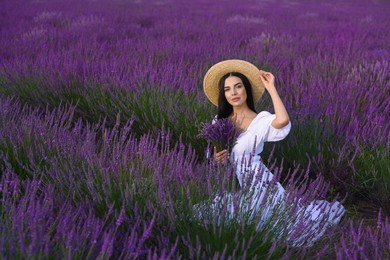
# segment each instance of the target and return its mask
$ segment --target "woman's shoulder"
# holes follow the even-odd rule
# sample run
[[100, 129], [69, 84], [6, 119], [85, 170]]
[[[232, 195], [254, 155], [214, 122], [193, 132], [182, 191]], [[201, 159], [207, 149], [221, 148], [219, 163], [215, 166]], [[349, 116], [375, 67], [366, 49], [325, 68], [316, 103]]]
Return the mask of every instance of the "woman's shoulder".
[[252, 129], [259, 129], [260, 126], [262, 128], [270, 123], [268, 122], [271, 121], [275, 118], [275, 115], [267, 111], [260, 111], [253, 120], [249, 127]]
[[255, 117], [250, 124], [247, 129], [248, 130], [252, 131], [251, 132], [255, 131], [256, 132], [258, 131], [259, 127], [260, 126], [264, 125], [266, 119], [272, 114], [266, 111], [262, 111], [258, 113], [257, 113]]
[[255, 123], [256, 122], [262, 121], [268, 118], [273, 116], [274, 115], [267, 111], [262, 111], [258, 113], [254, 119]]

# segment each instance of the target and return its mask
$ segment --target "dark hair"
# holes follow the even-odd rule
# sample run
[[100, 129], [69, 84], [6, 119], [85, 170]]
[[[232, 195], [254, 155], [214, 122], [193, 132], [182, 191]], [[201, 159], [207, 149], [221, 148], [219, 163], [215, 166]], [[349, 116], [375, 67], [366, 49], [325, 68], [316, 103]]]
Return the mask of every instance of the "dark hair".
[[250, 109], [256, 113], [252, 92], [252, 87], [247, 77], [240, 73], [236, 72], [230, 72], [232, 73], [228, 73], [221, 78], [219, 82], [219, 87], [218, 108], [218, 113], [217, 117], [218, 119], [225, 118], [229, 117], [233, 112], [233, 108], [232, 106], [227, 100], [225, 96], [224, 88], [225, 82], [226, 79], [231, 76], [235, 76], [241, 79], [245, 88], [247, 96], [247, 100], [246, 101], [249, 108]]

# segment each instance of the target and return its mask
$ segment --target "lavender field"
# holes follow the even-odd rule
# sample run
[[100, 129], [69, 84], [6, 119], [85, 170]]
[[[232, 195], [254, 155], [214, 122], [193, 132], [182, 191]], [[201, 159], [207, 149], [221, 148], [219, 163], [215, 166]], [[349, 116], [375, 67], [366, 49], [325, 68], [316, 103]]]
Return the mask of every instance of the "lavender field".
[[[240, 1], [128, 0], [63, 1], [51, 0], [2, 0], [0, 7], [0, 259], [279, 259], [390, 259], [390, 33], [390, 1], [368, 1], [244, 0]], [[207, 142], [198, 136], [202, 122], [211, 121], [217, 110], [205, 97], [202, 86], [203, 76], [211, 65], [225, 59], [244, 59], [275, 75], [277, 88], [290, 114], [293, 129], [284, 141], [267, 144], [261, 158], [289, 192], [292, 205], [296, 196], [306, 203], [314, 199], [340, 200], [347, 211], [339, 225], [330, 227], [324, 236], [311, 247], [295, 247], [288, 242], [294, 234], [286, 233], [287, 222], [277, 221], [280, 216], [274, 215], [269, 224], [258, 230], [255, 223], [238, 217], [228, 222], [223, 213], [219, 218], [197, 219], [193, 211], [194, 206], [228, 190], [236, 191], [232, 166], [219, 167], [206, 158]], [[256, 106], [258, 111], [273, 109], [270, 97], [266, 94]]]

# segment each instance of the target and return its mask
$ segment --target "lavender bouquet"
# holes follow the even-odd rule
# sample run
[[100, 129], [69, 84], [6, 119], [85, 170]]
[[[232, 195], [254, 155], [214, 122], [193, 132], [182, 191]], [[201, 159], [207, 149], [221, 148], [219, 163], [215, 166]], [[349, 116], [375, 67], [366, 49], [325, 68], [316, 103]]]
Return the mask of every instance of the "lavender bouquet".
[[238, 137], [243, 131], [236, 127], [234, 122], [229, 118], [225, 118], [221, 119], [217, 119], [210, 123], [201, 123], [201, 130], [197, 136], [202, 137], [213, 144], [217, 149], [218, 152], [224, 149], [229, 149], [234, 146], [235, 142]]

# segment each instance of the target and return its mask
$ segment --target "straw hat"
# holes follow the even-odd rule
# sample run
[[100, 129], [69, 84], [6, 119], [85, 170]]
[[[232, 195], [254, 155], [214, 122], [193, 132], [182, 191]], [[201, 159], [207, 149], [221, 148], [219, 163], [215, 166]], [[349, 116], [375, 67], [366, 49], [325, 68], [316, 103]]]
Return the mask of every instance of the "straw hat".
[[233, 72], [238, 72], [246, 76], [250, 82], [252, 87], [252, 91], [254, 102], [257, 102], [263, 94], [265, 89], [263, 84], [260, 78], [260, 72], [258, 68], [252, 64], [248, 62], [241, 60], [225, 60], [214, 65], [208, 70], [204, 78], [203, 84], [203, 88], [205, 93], [207, 97], [214, 105], [218, 106], [219, 88], [218, 84], [221, 78], [228, 73]]

